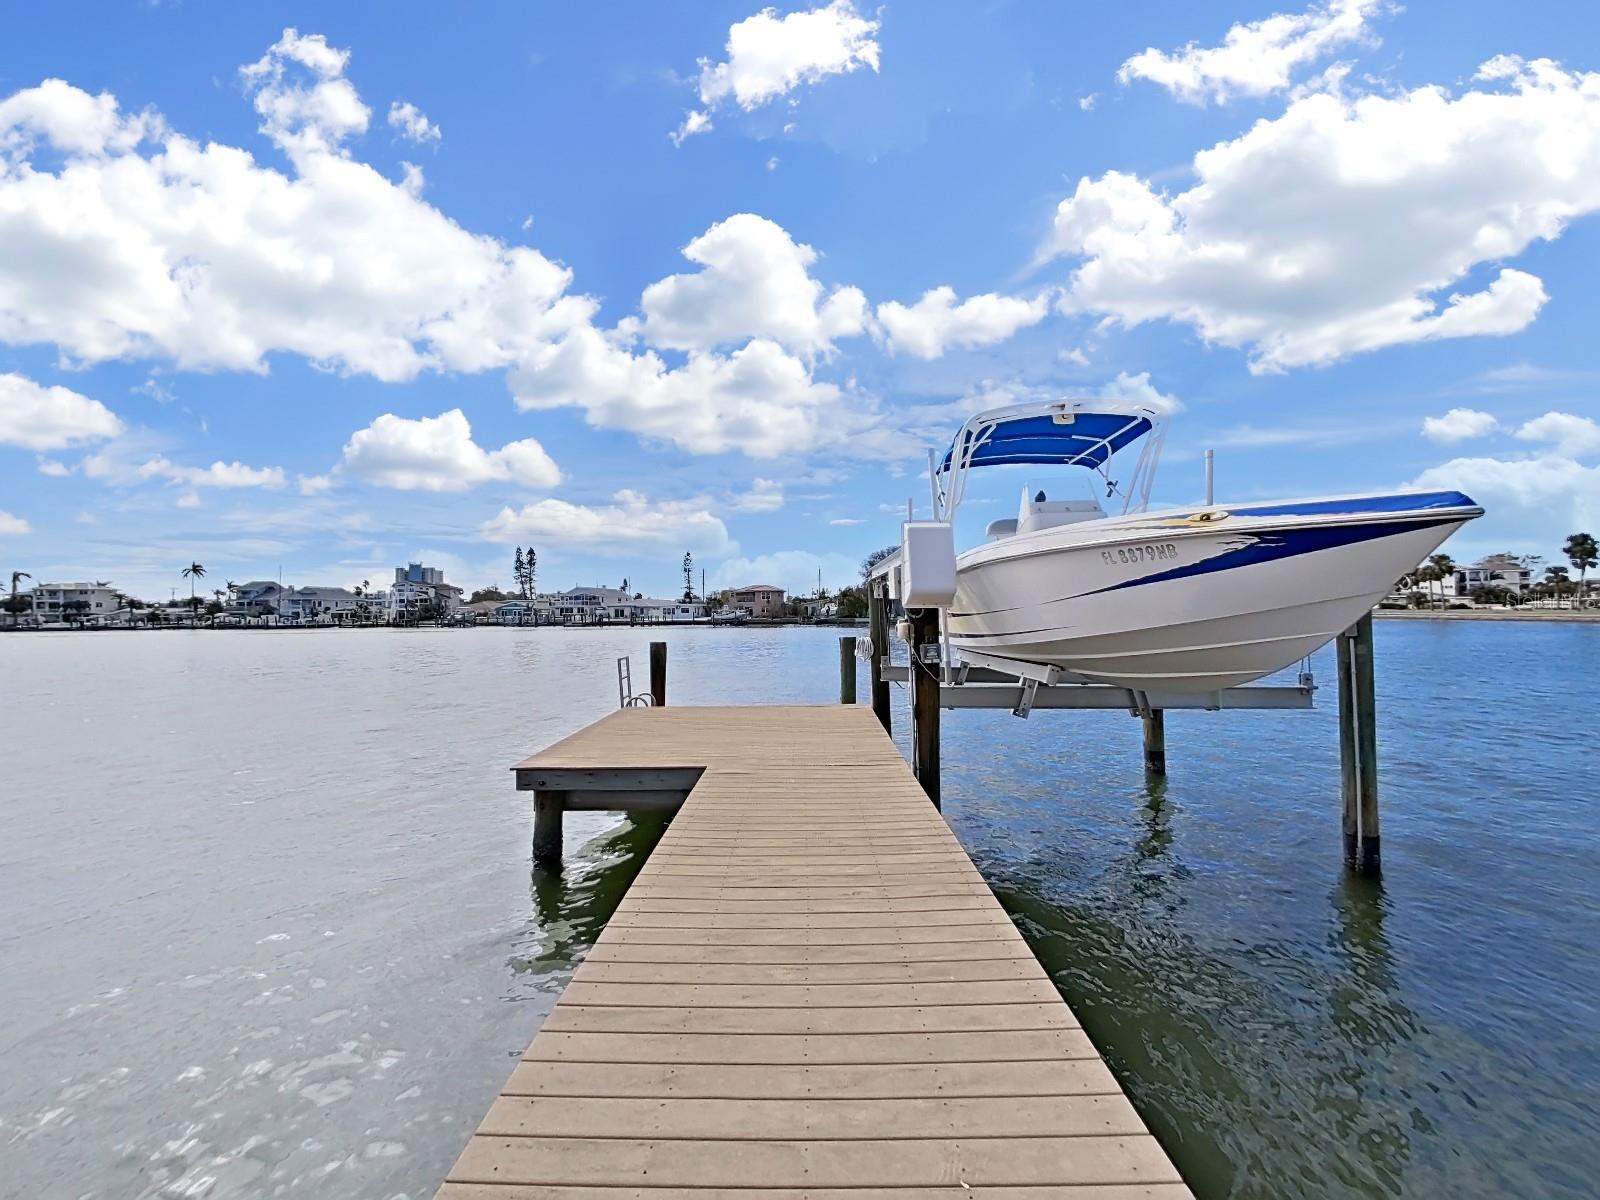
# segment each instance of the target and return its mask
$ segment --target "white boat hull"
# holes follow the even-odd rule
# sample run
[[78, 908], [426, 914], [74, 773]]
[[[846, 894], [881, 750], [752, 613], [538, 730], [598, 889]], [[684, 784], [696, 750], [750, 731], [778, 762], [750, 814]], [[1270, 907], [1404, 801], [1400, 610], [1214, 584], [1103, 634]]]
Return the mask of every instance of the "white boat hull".
[[1459, 493], [1434, 493], [1149, 514], [1082, 522], [980, 546], [959, 556], [957, 597], [947, 617], [951, 646], [1015, 661], [1056, 666], [1078, 680], [1146, 690], [1205, 692], [1241, 685], [1290, 666], [1346, 629], [1460, 526], [1483, 511]]

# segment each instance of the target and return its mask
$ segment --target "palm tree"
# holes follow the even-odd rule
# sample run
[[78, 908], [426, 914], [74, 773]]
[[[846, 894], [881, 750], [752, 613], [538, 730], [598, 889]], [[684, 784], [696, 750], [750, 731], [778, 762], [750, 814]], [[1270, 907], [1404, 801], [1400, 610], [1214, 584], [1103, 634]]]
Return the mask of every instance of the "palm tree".
[[1600, 544], [1593, 535], [1586, 533], [1576, 533], [1569, 536], [1563, 547], [1563, 552], [1573, 566], [1579, 573], [1579, 604], [1582, 605], [1586, 597], [1586, 578], [1587, 570], [1600, 565]]
[[204, 577], [206, 573], [205, 567], [197, 562], [192, 562], [189, 566], [183, 569], [181, 573], [182, 577], [188, 578], [191, 584], [191, 615], [195, 610], [195, 584], [197, 580]]
[[1559, 601], [1565, 591], [1571, 588], [1567, 566], [1553, 565], [1545, 568], [1544, 573], [1545, 579], [1541, 590], [1546, 594], [1552, 596]]
[[19, 580], [33, 578], [29, 573], [18, 570], [14, 570], [11, 575], [9, 599], [6, 606], [7, 611], [11, 617], [14, 625], [17, 621], [19, 611], [18, 592]]
[[1433, 608], [1433, 593], [1432, 584], [1440, 578], [1439, 570], [1430, 564], [1423, 564], [1416, 569], [1412, 576], [1416, 584], [1425, 589], [1428, 607]]
[[1440, 582], [1440, 599], [1442, 603], [1444, 594], [1443, 583], [1444, 579], [1453, 579], [1456, 569], [1456, 565], [1450, 556], [1442, 552], [1430, 556], [1428, 561], [1437, 573], [1436, 577]]

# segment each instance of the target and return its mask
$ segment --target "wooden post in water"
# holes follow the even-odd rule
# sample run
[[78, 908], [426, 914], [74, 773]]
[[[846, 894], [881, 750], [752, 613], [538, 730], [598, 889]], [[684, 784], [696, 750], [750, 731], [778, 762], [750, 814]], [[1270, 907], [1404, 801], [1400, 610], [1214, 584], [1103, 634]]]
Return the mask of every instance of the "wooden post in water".
[[1142, 718], [1143, 734], [1144, 765], [1146, 772], [1152, 775], [1166, 775], [1164, 710], [1154, 709]]
[[1358, 755], [1355, 716], [1356, 706], [1354, 696], [1354, 627], [1338, 635], [1335, 643], [1338, 686], [1338, 726], [1339, 732], [1343, 854], [1346, 866], [1354, 870], [1359, 864], [1359, 828]]
[[889, 629], [887, 596], [882, 582], [868, 581], [869, 635], [872, 651], [869, 677], [872, 707], [885, 732], [892, 732], [892, 726], [889, 682], [882, 675], [882, 662], [889, 652]]
[[839, 639], [840, 649], [840, 704], [855, 704], [857, 699], [856, 658], [857, 638], [853, 636], [844, 636]]
[[557, 866], [561, 863], [563, 838], [563, 816], [565, 801], [565, 792], [541, 790], [534, 793], [534, 821], [532, 855], [535, 866]]
[[1343, 849], [1347, 865], [1365, 875], [1376, 876], [1381, 873], [1377, 756], [1375, 684], [1372, 620], [1370, 611], [1337, 638]]
[[1359, 751], [1360, 869], [1362, 874], [1375, 877], [1381, 873], [1374, 656], [1372, 615], [1370, 611], [1357, 622], [1354, 649], [1355, 691], [1358, 747]]
[[667, 642], [650, 642], [649, 661], [650, 665], [650, 688], [654, 707], [662, 707], [666, 705], [667, 687]]
[[940, 807], [940, 701], [941, 669], [937, 656], [931, 661], [924, 659], [924, 646], [936, 651], [939, 644], [939, 624], [937, 610], [927, 609], [909, 615], [911, 623], [910, 666], [912, 712], [913, 773], [936, 808]]

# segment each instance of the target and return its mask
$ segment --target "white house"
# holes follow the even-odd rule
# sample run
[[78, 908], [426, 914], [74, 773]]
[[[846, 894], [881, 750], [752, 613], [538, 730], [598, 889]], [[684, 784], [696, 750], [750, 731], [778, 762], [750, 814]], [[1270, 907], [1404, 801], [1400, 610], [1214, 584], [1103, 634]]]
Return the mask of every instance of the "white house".
[[437, 609], [441, 615], [449, 615], [460, 603], [462, 589], [445, 583], [442, 570], [424, 566], [420, 563], [411, 563], [404, 567], [395, 567], [395, 580], [385, 595], [385, 612], [389, 620], [414, 620], [429, 609]]
[[632, 595], [620, 589], [596, 586], [573, 588], [549, 598], [554, 620], [567, 624], [591, 624], [607, 622], [650, 623], [693, 620], [705, 616], [705, 606], [702, 602], [665, 599]]
[[40, 623], [68, 621], [105, 625], [121, 609], [121, 603], [115, 589], [104, 583], [78, 582], [74, 583], [44, 583], [32, 588], [33, 614]]
[[284, 594], [279, 607], [280, 619], [305, 623], [341, 622], [354, 620], [363, 609], [363, 599], [347, 589], [338, 587], [312, 586], [288, 589]]
[[1497, 554], [1486, 557], [1472, 566], [1458, 567], [1453, 574], [1441, 581], [1441, 590], [1444, 597], [1467, 599], [1479, 588], [1500, 588], [1518, 594], [1524, 593], [1533, 583], [1532, 570], [1510, 554]]

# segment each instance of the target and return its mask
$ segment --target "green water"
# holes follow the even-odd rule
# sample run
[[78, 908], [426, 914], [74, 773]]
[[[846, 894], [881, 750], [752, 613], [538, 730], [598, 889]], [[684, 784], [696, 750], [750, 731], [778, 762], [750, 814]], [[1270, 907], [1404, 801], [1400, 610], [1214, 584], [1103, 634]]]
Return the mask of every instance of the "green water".
[[[655, 843], [661, 821], [569, 815], [566, 871], [529, 872], [529, 798], [510, 789], [509, 764], [615, 706], [615, 655], [644, 662], [645, 632], [481, 631], [422, 633], [44, 635], [0, 638], [0, 662], [16, 703], [0, 738], [13, 784], [0, 798], [0, 1196], [429, 1196]], [[1600, 835], [1590, 771], [1600, 627], [1413, 622], [1377, 625], [1385, 876], [1379, 884], [1348, 878], [1341, 865], [1333, 704], [1313, 714], [1169, 714], [1167, 782], [1150, 786], [1140, 767], [1138, 723], [1119, 713], [947, 713], [944, 727], [945, 815], [1200, 1197], [1589, 1197], [1600, 1174]], [[836, 630], [672, 630], [670, 683], [675, 702], [825, 702], [837, 697]], [[87, 689], [123, 697], [111, 708], [79, 703]]]

